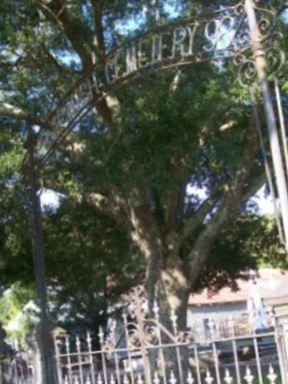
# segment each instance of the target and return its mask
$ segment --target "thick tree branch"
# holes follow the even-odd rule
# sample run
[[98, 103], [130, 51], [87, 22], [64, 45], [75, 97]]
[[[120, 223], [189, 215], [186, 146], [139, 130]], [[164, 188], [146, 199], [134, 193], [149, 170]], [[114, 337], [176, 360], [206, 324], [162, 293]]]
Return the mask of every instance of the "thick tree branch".
[[29, 123], [32, 124], [38, 125], [42, 127], [46, 127], [47, 129], [51, 129], [51, 127], [45, 123], [40, 119], [37, 116], [31, 115], [23, 109], [13, 105], [12, 104], [3, 102], [4, 103], [0, 103], [0, 116], [13, 118], [17, 120], [24, 120]]
[[94, 21], [94, 40], [93, 42], [95, 53], [99, 62], [103, 64], [105, 63], [105, 51], [106, 53], [104, 35], [102, 21], [102, 8], [101, 1], [99, 0], [91, 0], [92, 7], [93, 11]]
[[207, 216], [213, 209], [218, 202], [219, 202], [219, 198], [224, 195], [222, 191], [222, 195], [218, 188], [217, 190], [208, 197], [201, 205], [196, 212], [191, 213], [188, 218], [184, 220], [184, 227], [182, 240], [184, 240], [191, 236], [196, 229], [201, 225], [202, 225], [204, 220]]
[[255, 174], [252, 179], [247, 185], [244, 189], [244, 192], [242, 196], [241, 205], [245, 204], [250, 198], [254, 196], [265, 183], [266, 179], [265, 172], [264, 168], [260, 168], [256, 177]]
[[119, 201], [116, 202], [106, 196], [99, 193], [90, 193], [83, 198], [92, 206], [98, 210], [114, 220], [120, 227], [129, 232], [131, 231], [131, 226], [127, 219], [127, 218]]
[[1, 103], [0, 106], [0, 115], [5, 116], [13, 117], [17, 119], [24, 119], [28, 118], [28, 113], [22, 109], [18, 107], [8, 103]]
[[[79, 38], [79, 33], [77, 33], [77, 29], [78, 29], [73, 21], [70, 17], [69, 13], [67, 9], [65, 0], [54, 0], [48, 6], [38, 1], [38, 6], [47, 18], [54, 23], [56, 19], [60, 24], [66, 36], [72, 45], [73, 48], [82, 60], [84, 72], [90, 73], [93, 68], [93, 63], [91, 55], [85, 44]], [[81, 21], [77, 20], [78, 24]], [[84, 25], [81, 26], [84, 28]]]
[[[205, 227], [203, 231], [199, 234], [195, 243], [189, 255], [190, 265], [190, 281], [192, 287], [199, 275], [206, 260], [212, 244], [219, 232], [232, 218], [243, 202], [243, 194], [248, 198], [248, 183], [254, 167], [256, 154], [258, 149], [258, 144], [256, 132], [254, 125], [251, 123], [248, 128], [247, 133], [247, 142], [244, 151], [241, 164], [235, 177], [235, 180], [226, 196], [209, 223]], [[250, 191], [251, 194], [255, 189], [253, 183], [253, 187]]]
[[162, 262], [162, 245], [157, 228], [145, 190], [141, 188], [137, 191], [138, 199], [133, 199], [133, 202], [125, 202], [115, 191], [112, 187], [111, 199], [108, 199], [102, 195], [96, 194], [89, 194], [89, 200], [95, 207], [111, 217], [116, 221], [118, 225], [125, 228], [134, 244], [135, 244], [144, 256], [146, 263], [146, 288], [149, 297], [153, 303], [155, 292], [155, 285], [157, 282], [161, 268]]
[[[93, 11], [94, 23], [94, 30], [93, 49], [94, 51], [92, 55], [94, 64], [99, 63], [102, 65], [105, 65], [106, 57], [106, 51], [104, 35], [103, 27], [102, 22], [102, 6], [100, 0], [91, 0], [92, 7]], [[112, 111], [115, 107], [115, 106], [119, 107], [119, 101], [113, 97], [113, 101], [109, 95], [108, 97], [97, 101], [96, 104], [96, 108], [99, 113], [110, 129], [110, 133], [114, 136], [117, 135], [117, 131], [116, 126], [113, 120], [113, 116]], [[95, 99], [97, 98], [96, 87], [92, 87], [92, 91], [94, 94]], [[91, 79], [93, 85], [93, 76]]]
[[[55, 17], [60, 24], [67, 38], [70, 42], [73, 48], [79, 56], [82, 62], [84, 75], [87, 75], [91, 83], [93, 96], [95, 100], [95, 106], [98, 112], [113, 135], [117, 132], [116, 126], [113, 119], [113, 115], [107, 98], [103, 98], [99, 99], [97, 94], [93, 76], [94, 66], [96, 64], [93, 59], [93, 51], [89, 48], [88, 44], [84, 44], [79, 37], [79, 25], [76, 25], [74, 21], [70, 16], [64, 0], [54, 0], [48, 10], [42, 3], [38, 3], [41, 10], [49, 20], [55, 22]], [[103, 59], [105, 56], [104, 38], [101, 21], [101, 8], [95, 5], [95, 11], [97, 14], [95, 16], [98, 21], [97, 26], [97, 37], [99, 52], [100, 55], [100, 46], [103, 51], [98, 59], [102, 60], [102, 64], [104, 64]], [[78, 19], [76, 23], [81, 23]], [[84, 28], [84, 24], [83, 22], [82, 28]]]
[[129, 218], [132, 225], [134, 229], [134, 241], [139, 247], [143, 253], [147, 261], [150, 262], [152, 258], [158, 255], [162, 247], [162, 243], [150, 202], [148, 193], [144, 187], [139, 187], [136, 192], [138, 198], [134, 198], [130, 203], [129, 210]]
[[183, 161], [181, 153], [177, 151], [171, 158], [170, 162], [173, 172], [175, 178], [179, 181], [177, 184], [176, 189], [172, 190], [168, 193], [166, 208], [165, 218], [165, 222], [168, 228], [172, 229], [176, 226], [178, 219], [183, 212], [185, 192], [186, 191], [187, 181], [189, 176], [187, 170], [187, 168], [183, 165]]
[[124, 200], [118, 192], [111, 185], [106, 195], [98, 193], [90, 193], [84, 197], [86, 201], [97, 209], [115, 220], [117, 224], [128, 232], [133, 242], [141, 251], [149, 263], [155, 252], [160, 247], [158, 233], [152, 213], [148, 203], [143, 194], [143, 191], [139, 192], [142, 196], [138, 199], [133, 199], [133, 202], [128, 200]]
[[172, 228], [175, 227], [177, 220], [177, 215], [179, 212], [179, 207], [181, 206], [181, 202], [183, 199], [183, 195], [182, 191], [178, 191], [173, 190], [169, 195], [167, 199], [167, 205], [165, 217], [165, 223], [168, 228]]
[[134, 229], [131, 237], [142, 253], [145, 259], [146, 265], [146, 273], [145, 282], [146, 289], [149, 299], [149, 307], [151, 310], [154, 302], [155, 294], [155, 289], [164, 260], [163, 259], [163, 240], [161, 237], [161, 233], [157, 225], [157, 219], [156, 219], [151, 206], [151, 199], [146, 188], [140, 185], [137, 190], [137, 199], [133, 199], [133, 204], [130, 205], [130, 220]]

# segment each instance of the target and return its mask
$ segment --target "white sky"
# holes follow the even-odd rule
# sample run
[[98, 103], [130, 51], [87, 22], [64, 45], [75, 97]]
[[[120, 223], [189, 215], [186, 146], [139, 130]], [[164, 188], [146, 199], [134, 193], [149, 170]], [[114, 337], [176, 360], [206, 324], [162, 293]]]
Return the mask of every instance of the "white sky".
[[259, 214], [266, 215], [273, 215], [274, 213], [274, 206], [272, 198], [270, 194], [267, 196], [266, 197], [265, 190], [265, 186], [263, 186], [251, 200], [256, 202], [258, 204], [259, 210]]
[[45, 208], [52, 208], [57, 209], [59, 205], [60, 201], [60, 195], [51, 190], [47, 189], [43, 189], [41, 192], [40, 198], [40, 202], [42, 210], [45, 210]]

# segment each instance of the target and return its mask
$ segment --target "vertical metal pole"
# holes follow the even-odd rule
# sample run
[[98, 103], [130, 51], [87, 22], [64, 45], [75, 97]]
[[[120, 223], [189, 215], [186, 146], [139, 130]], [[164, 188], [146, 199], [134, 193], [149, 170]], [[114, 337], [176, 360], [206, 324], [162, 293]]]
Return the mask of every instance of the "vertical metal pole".
[[277, 79], [275, 79], [274, 82], [276, 99], [277, 103], [278, 112], [280, 127], [281, 136], [282, 144], [284, 155], [285, 162], [286, 176], [288, 176], [288, 153], [287, 142], [286, 133], [285, 120], [282, 103], [280, 91], [279, 83]]
[[134, 377], [133, 367], [131, 353], [131, 347], [129, 343], [129, 337], [128, 326], [127, 317], [125, 313], [123, 317], [124, 319], [125, 339], [127, 352], [128, 358], [128, 363], [130, 367], [130, 374], [131, 384], [135, 384]]
[[252, 104], [255, 120], [256, 128], [259, 136], [260, 144], [261, 149], [263, 158], [267, 181], [270, 191], [272, 197], [275, 214], [276, 221], [278, 229], [279, 237], [282, 244], [285, 245], [285, 237], [283, 231], [280, 212], [279, 213], [276, 201], [276, 195], [275, 190], [272, 179], [272, 173], [270, 169], [269, 164], [267, 153], [266, 153], [264, 140], [261, 128], [261, 125], [259, 113], [257, 106], [256, 97], [254, 90], [252, 88], [251, 93], [251, 98]]
[[38, 179], [36, 169], [36, 164], [34, 151], [36, 143], [36, 138], [31, 126], [29, 125], [27, 143], [28, 159], [27, 170], [29, 182], [29, 190], [30, 194], [29, 199], [31, 222], [31, 228], [33, 256], [34, 270], [36, 285], [37, 296], [40, 309], [40, 319], [38, 339], [41, 363], [41, 384], [52, 384], [56, 383], [56, 378], [53, 361], [53, 342], [50, 333], [48, 320], [47, 299], [47, 291], [45, 275], [45, 264], [44, 249], [43, 232], [41, 216], [41, 210], [38, 183]]
[[254, 55], [255, 66], [262, 90], [269, 137], [273, 164], [277, 188], [278, 189], [285, 239], [285, 243], [286, 251], [288, 251], [288, 194], [283, 163], [278, 135], [275, 115], [273, 107], [272, 99], [266, 74], [266, 64], [265, 55], [261, 41], [261, 36], [256, 18], [254, 0], [245, 0], [245, 7], [247, 15], [251, 38], [252, 48]]
[[256, 361], [257, 370], [258, 376], [259, 384], [263, 384], [263, 376], [261, 366], [260, 354], [259, 353], [258, 339], [255, 333], [253, 336], [253, 344], [255, 353]]
[[233, 354], [234, 361], [236, 370], [236, 374], [237, 384], [241, 384], [242, 383], [241, 379], [241, 375], [239, 363], [237, 348], [237, 344], [234, 335], [232, 339], [231, 339]]
[[[58, 384], [62, 384], [63, 383], [62, 379], [62, 375], [61, 358], [61, 354], [59, 346], [59, 342], [57, 339], [57, 337], [54, 337], [55, 355], [56, 365], [58, 381]], [[95, 384], [94, 382], [93, 384]]]
[[201, 376], [200, 365], [199, 357], [198, 352], [198, 345], [196, 344], [194, 344], [193, 349], [194, 349], [194, 353], [196, 365], [197, 380], [197, 384], [202, 384]]
[[217, 384], [221, 384], [221, 380], [219, 366], [219, 359], [217, 353], [217, 349], [216, 344], [214, 341], [212, 342], [213, 356], [215, 368], [216, 378]]
[[[71, 352], [70, 347], [70, 342], [69, 337], [70, 336], [66, 335], [65, 342], [66, 351], [65, 351], [67, 359], [68, 377], [68, 382], [71, 383], [72, 383], [73, 379], [72, 372]], [[67, 374], [66, 377], [67, 379]]]
[[274, 334], [278, 357], [280, 369], [281, 379], [281, 383], [286, 384], [288, 383], [288, 373], [286, 367], [287, 356], [285, 352], [285, 348], [283, 351], [283, 335], [284, 337], [283, 330], [283, 326], [284, 325], [280, 324], [280, 319], [274, 315]]
[[145, 336], [145, 323], [142, 317], [141, 308], [141, 302], [137, 292], [135, 297], [136, 299], [136, 321], [138, 325], [139, 338], [141, 355], [143, 360], [145, 384], [152, 384], [152, 380], [150, 367], [149, 356], [149, 348], [146, 343]]
[[[81, 342], [79, 336], [76, 336], [76, 347], [77, 353], [78, 367], [79, 367], [77, 371], [78, 377], [78, 382], [79, 380], [81, 384], [84, 384], [83, 368], [82, 363], [82, 359]], [[80, 376], [80, 381], [79, 379]]]
[[90, 334], [91, 333], [87, 333], [87, 339], [88, 351], [90, 363], [91, 379], [91, 384], [96, 384], [95, 372], [94, 365], [93, 357], [92, 340]]

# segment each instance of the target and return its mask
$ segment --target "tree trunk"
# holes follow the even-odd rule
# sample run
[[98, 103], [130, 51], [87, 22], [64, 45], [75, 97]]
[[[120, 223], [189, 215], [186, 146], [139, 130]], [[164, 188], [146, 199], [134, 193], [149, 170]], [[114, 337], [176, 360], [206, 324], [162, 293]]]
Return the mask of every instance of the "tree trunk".
[[188, 364], [188, 348], [177, 346], [177, 342], [179, 334], [178, 332], [186, 330], [186, 312], [190, 290], [189, 281], [184, 265], [178, 255], [173, 256], [169, 255], [168, 259], [162, 263], [162, 267], [158, 272], [158, 278], [154, 287], [155, 295], [159, 310], [159, 320], [162, 331], [160, 331], [161, 337], [160, 343], [164, 346], [157, 349], [155, 353], [151, 352], [151, 357], [153, 360], [151, 366], [153, 372], [156, 368], [161, 376], [166, 376], [166, 381], [168, 381], [172, 370], [179, 383], [185, 381]]
[[[159, 279], [156, 284], [155, 289], [157, 299], [160, 310], [160, 318], [162, 323], [171, 331], [178, 330], [183, 330], [187, 327], [186, 320], [186, 314], [190, 290], [189, 280], [183, 266], [174, 258], [160, 271]], [[175, 322], [170, 318], [175, 314]]]

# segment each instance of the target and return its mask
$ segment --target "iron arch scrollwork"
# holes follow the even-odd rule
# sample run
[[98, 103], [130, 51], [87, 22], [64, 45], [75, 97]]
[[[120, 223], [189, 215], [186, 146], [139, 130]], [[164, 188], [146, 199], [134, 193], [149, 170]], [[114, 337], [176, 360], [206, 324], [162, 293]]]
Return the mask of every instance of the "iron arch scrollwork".
[[266, 9], [256, 6], [255, 7], [255, 11], [259, 33], [259, 43], [261, 47], [257, 52], [253, 54], [250, 38], [247, 39], [247, 34], [249, 37], [249, 27], [246, 19], [246, 21], [241, 33], [248, 44], [242, 51], [236, 52], [233, 58], [233, 62], [238, 68], [239, 81], [242, 86], [251, 86], [257, 77], [257, 73], [255, 65], [255, 55], [261, 55], [265, 58], [267, 75], [269, 76], [278, 74], [282, 69], [285, 62], [285, 55], [281, 47], [281, 41], [283, 40], [283, 36], [281, 32], [277, 31], [277, 12], [272, 9]]

